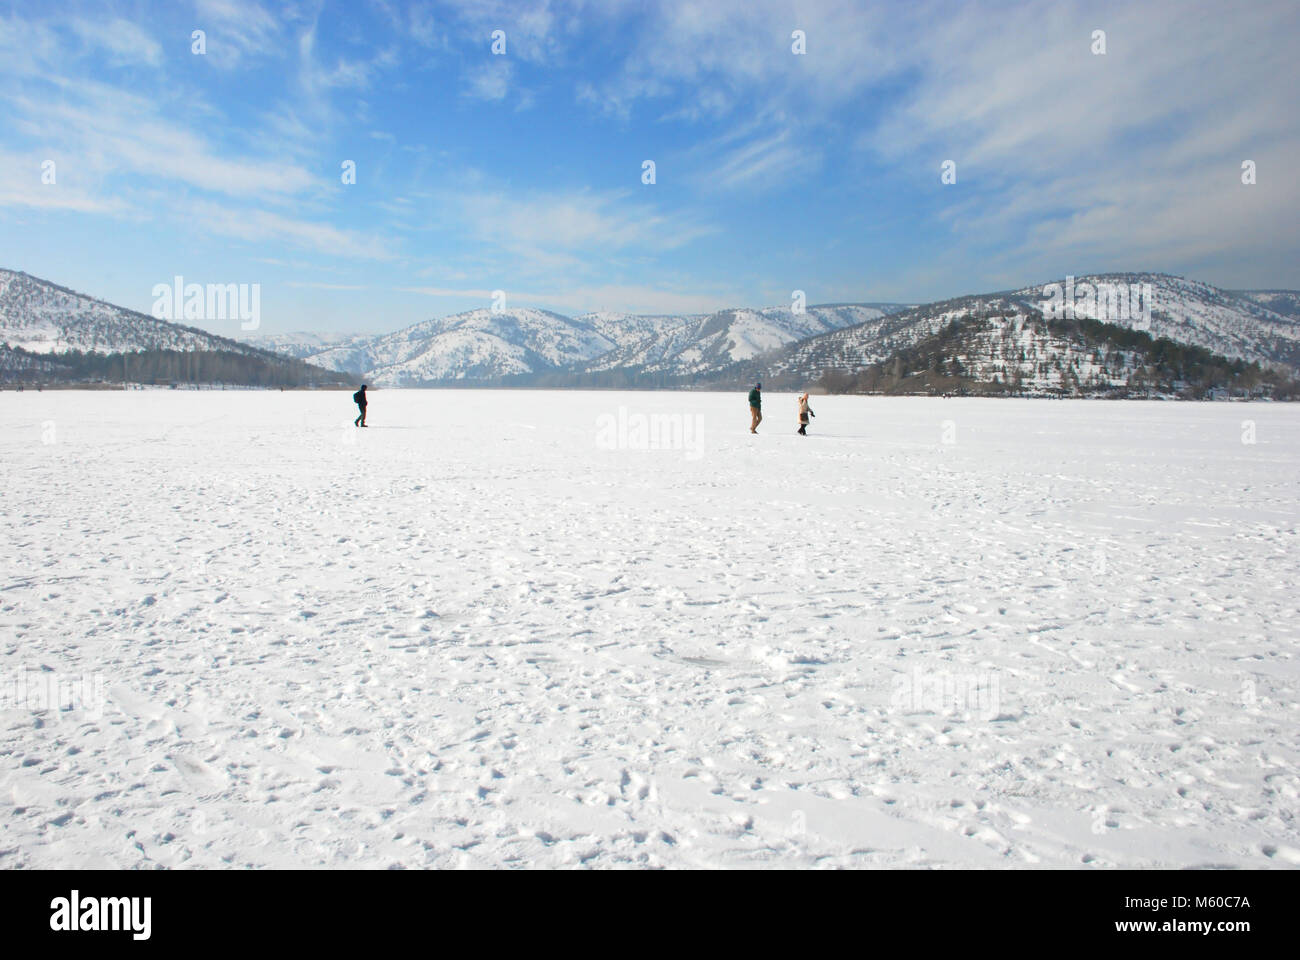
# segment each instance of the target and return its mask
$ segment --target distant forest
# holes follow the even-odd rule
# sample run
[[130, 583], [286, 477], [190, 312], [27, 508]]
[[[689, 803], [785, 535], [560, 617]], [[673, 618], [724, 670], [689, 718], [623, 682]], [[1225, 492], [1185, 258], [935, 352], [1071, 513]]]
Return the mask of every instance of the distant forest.
[[167, 385], [221, 384], [260, 387], [329, 387], [351, 385], [355, 378], [347, 374], [323, 369], [296, 359], [265, 353], [243, 353], [232, 351], [192, 351], [158, 350], [108, 354], [71, 351], [55, 354], [42, 354], [0, 345], [0, 380], [6, 383], [30, 385], [82, 383], [139, 383]]

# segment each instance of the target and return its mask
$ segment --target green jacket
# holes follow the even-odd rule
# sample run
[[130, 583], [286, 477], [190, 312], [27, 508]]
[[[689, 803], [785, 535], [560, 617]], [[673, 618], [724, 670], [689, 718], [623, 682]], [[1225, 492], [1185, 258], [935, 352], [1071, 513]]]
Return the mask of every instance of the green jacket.
[[759, 389], [753, 389], [749, 392], [748, 399], [749, 405], [753, 407], [761, 407], [761, 395]]

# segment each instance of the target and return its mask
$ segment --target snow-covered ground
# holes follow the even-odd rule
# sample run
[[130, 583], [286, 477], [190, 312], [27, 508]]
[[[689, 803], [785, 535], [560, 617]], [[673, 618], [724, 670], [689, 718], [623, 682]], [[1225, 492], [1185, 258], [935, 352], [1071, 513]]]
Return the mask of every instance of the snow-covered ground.
[[[305, 866], [1296, 866], [1299, 862], [1300, 406], [814, 397], [812, 437], [795, 437], [792, 396], [767, 396], [760, 436], [750, 436], [744, 394], [383, 391], [372, 395], [370, 430], [355, 430], [347, 392], [48, 392], [0, 393], [0, 447], [5, 479], [0, 526], [0, 867]], [[667, 449], [637, 449], [640, 428], [674, 427]], [[57, 690], [68, 710], [38, 710]]]

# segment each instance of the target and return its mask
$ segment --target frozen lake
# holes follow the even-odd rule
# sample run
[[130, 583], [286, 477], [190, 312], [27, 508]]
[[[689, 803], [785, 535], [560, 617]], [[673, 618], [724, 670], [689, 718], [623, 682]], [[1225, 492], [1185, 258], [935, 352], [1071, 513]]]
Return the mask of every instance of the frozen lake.
[[0, 564], [0, 867], [405, 866], [1295, 867], [1299, 862], [1300, 405], [814, 397], [811, 437], [796, 437], [793, 395], [767, 396], [760, 435], [750, 436], [744, 394], [448, 391], [373, 392], [368, 430], [355, 429], [348, 392], [30, 392], [0, 394], [0, 447], [5, 473]]

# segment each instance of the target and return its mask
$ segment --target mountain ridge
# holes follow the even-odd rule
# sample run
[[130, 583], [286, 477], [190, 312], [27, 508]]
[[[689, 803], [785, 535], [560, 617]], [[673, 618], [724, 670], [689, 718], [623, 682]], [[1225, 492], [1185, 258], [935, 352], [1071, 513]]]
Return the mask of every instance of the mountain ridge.
[[[144, 314], [19, 271], [0, 269], [0, 379], [60, 383], [123, 381], [133, 373], [136, 381], [247, 383], [266, 386], [314, 384], [337, 385], [347, 381], [340, 375], [239, 340]], [[108, 374], [104, 357], [134, 357]]]
[[[1061, 281], [923, 303], [844, 302], [759, 308], [734, 307], [703, 314], [633, 314], [601, 310], [570, 316], [539, 308], [477, 309], [426, 319], [391, 332], [373, 335], [308, 333], [251, 335], [238, 340], [138, 313], [19, 271], [0, 270], [0, 335], [9, 369], [42, 369], [33, 356], [78, 353], [83, 367], [94, 367], [85, 354], [198, 353], [238, 354], [262, 364], [293, 361], [379, 387], [436, 386], [586, 386], [731, 388], [752, 380], [794, 385], [813, 383], [829, 371], [853, 372], [882, 363], [956, 323], [993, 317], [1017, 324], [1015, 338], [1046, 336], [1044, 327], [1025, 323], [1050, 316]], [[1171, 274], [1114, 272], [1068, 278], [1069, 315], [1116, 323], [1229, 359], [1292, 371], [1300, 370], [1300, 292], [1284, 290], [1232, 291]], [[1118, 305], [1133, 316], [1104, 316]]]

